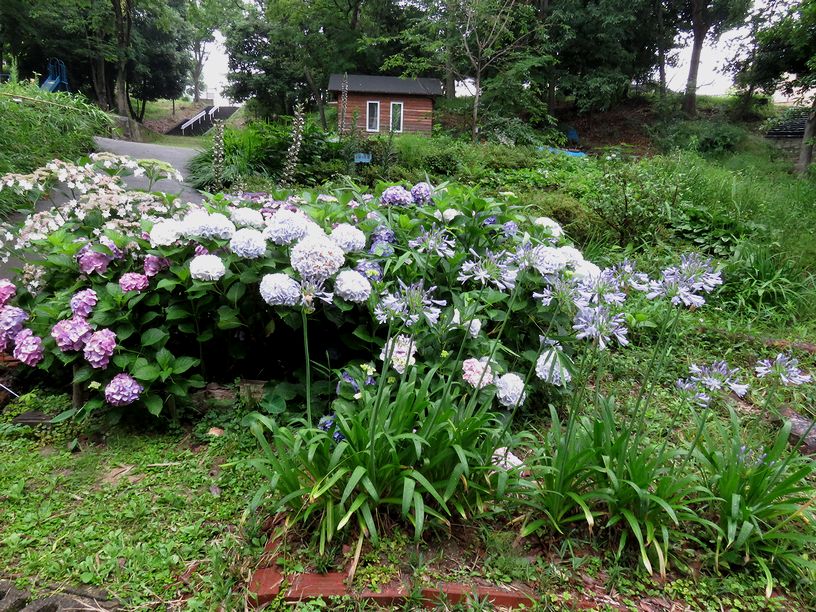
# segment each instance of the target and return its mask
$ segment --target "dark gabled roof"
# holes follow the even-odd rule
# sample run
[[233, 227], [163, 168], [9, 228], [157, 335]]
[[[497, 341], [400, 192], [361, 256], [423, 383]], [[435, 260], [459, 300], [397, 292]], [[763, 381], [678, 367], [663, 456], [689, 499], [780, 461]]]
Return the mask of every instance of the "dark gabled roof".
[[[371, 75], [356, 75], [348, 74], [348, 91], [355, 93], [372, 93], [429, 96], [439, 96], [443, 95], [441, 79], [427, 78], [407, 79], [398, 77]], [[341, 92], [343, 75], [337, 74], [332, 74], [329, 80], [328, 91]]]

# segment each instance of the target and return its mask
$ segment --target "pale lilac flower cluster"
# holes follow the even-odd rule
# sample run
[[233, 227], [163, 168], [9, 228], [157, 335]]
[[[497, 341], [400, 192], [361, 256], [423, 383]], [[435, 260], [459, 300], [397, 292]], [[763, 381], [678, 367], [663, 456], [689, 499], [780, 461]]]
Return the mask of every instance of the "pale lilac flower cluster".
[[569, 253], [560, 248], [543, 245], [539, 245], [532, 249], [529, 253], [527, 258], [530, 264], [541, 274], [545, 276], [554, 274], [568, 267], [573, 261]]
[[15, 335], [14, 344], [13, 357], [25, 364], [32, 367], [37, 365], [44, 358], [44, 353], [42, 339], [34, 334], [30, 329], [24, 329]]
[[432, 185], [426, 182], [419, 182], [411, 188], [410, 192], [414, 203], [421, 205], [429, 204], [432, 200], [433, 193], [433, 189]]
[[156, 276], [161, 271], [170, 267], [170, 261], [166, 258], [160, 257], [156, 255], [149, 254], [145, 256], [143, 267], [144, 274], [148, 277]]
[[380, 197], [380, 203], [385, 206], [408, 206], [414, 203], [414, 199], [411, 193], [402, 186], [391, 186], [384, 190]]
[[624, 325], [625, 317], [624, 313], [613, 314], [607, 305], [580, 307], [573, 321], [573, 329], [577, 332], [576, 338], [589, 340], [596, 344], [600, 350], [604, 350], [613, 337], [621, 346], [628, 345], [627, 330]]
[[506, 407], [515, 408], [524, 403], [526, 396], [523, 379], [517, 373], [507, 373], [498, 377], [495, 382], [496, 390], [496, 396], [500, 404]]
[[786, 386], [797, 386], [811, 382], [812, 378], [810, 374], [804, 373], [798, 366], [798, 360], [788, 355], [779, 353], [774, 360], [766, 359], [758, 361], [755, 370], [758, 377], [762, 379], [766, 377], [777, 380]]
[[204, 255], [199, 255], [193, 258], [190, 263], [190, 269], [191, 277], [196, 280], [207, 281], [216, 281], [223, 277], [226, 273], [226, 268], [223, 262], [218, 256], [206, 254]]
[[6, 304], [0, 308], [0, 346], [6, 347], [8, 343], [14, 340], [16, 336], [23, 328], [23, 323], [28, 319], [28, 315], [20, 308]]
[[86, 318], [88, 317], [98, 302], [98, 298], [96, 293], [92, 288], [79, 291], [73, 295], [70, 301], [70, 307], [72, 311], [76, 316]]
[[372, 243], [369, 252], [379, 257], [389, 257], [394, 254], [394, 249], [392, 245], [396, 240], [395, 231], [384, 225], [379, 225], [371, 234], [371, 239]]
[[430, 325], [434, 325], [438, 322], [441, 311], [440, 307], [446, 305], [446, 301], [434, 299], [432, 294], [436, 287], [424, 288], [424, 279], [407, 286], [402, 280], [398, 280], [399, 288], [397, 293], [385, 293], [375, 308], [374, 314], [378, 322], [383, 323], [396, 320], [403, 322], [410, 327], [415, 325], [424, 318]]
[[519, 225], [514, 221], [506, 221], [502, 226], [502, 232], [505, 238], [511, 238], [517, 235], [519, 231]]
[[230, 218], [237, 227], [250, 227], [256, 229], [263, 229], [265, 225], [265, 219], [260, 211], [246, 207], [238, 207], [230, 210]]
[[190, 237], [195, 236], [204, 238], [228, 240], [232, 237], [236, 230], [235, 225], [224, 215], [220, 213], [209, 213], [205, 210], [201, 209], [194, 209], [186, 215], [182, 221], [182, 229], [184, 234]]
[[294, 246], [291, 252], [290, 259], [292, 267], [303, 279], [318, 283], [323, 282], [338, 272], [345, 260], [342, 249], [327, 237], [316, 235], [309, 235]]
[[132, 376], [124, 373], [119, 373], [108, 384], [105, 388], [104, 393], [106, 401], [113, 406], [127, 406], [137, 401], [143, 390], [142, 385], [137, 382]]
[[83, 352], [84, 357], [92, 367], [97, 369], [107, 367], [116, 347], [116, 335], [112, 330], [106, 329], [102, 329], [91, 334], [86, 340]]
[[267, 226], [264, 232], [264, 237], [269, 240], [278, 245], [289, 245], [304, 238], [308, 233], [311, 221], [306, 215], [300, 213], [296, 213], [286, 209], [279, 209], [267, 222]]
[[124, 273], [119, 280], [119, 285], [123, 292], [127, 292], [134, 291], [138, 292], [146, 289], [149, 285], [149, 278], [144, 274], [132, 272]]
[[330, 235], [330, 239], [336, 243], [345, 253], [350, 253], [365, 250], [366, 240], [365, 234], [362, 231], [350, 224], [346, 223], [342, 223], [335, 226]]
[[3, 306], [8, 303], [11, 298], [16, 294], [16, 287], [8, 278], [0, 279], [0, 306]]
[[282, 273], [266, 274], [262, 279], [260, 285], [260, 293], [265, 302], [272, 306], [294, 306], [298, 304], [301, 298], [300, 287], [299, 283], [291, 277]]
[[82, 350], [87, 340], [91, 335], [93, 331], [86, 319], [79, 315], [75, 315], [74, 317], [58, 321], [53, 327], [50, 334], [54, 338], [59, 349], [64, 352]]
[[548, 217], [539, 217], [534, 219], [533, 224], [538, 227], [544, 228], [544, 229], [552, 239], [556, 239], [562, 237], [564, 232], [560, 224]]
[[465, 360], [462, 365], [463, 369], [463, 380], [474, 388], [481, 389], [493, 383], [494, 375], [486, 356], [480, 359], [470, 358]]
[[238, 256], [245, 259], [256, 259], [262, 257], [266, 252], [266, 241], [263, 234], [256, 229], [250, 228], [243, 228], [236, 231], [230, 240], [230, 248], [233, 253]]
[[479, 255], [476, 251], [470, 249], [472, 259], [464, 261], [457, 277], [458, 282], [473, 280], [482, 285], [491, 284], [501, 291], [512, 290], [515, 286], [518, 270], [513, 264], [514, 259], [512, 255], [504, 251], [496, 253], [486, 249], [483, 255]]
[[409, 246], [421, 253], [432, 253], [441, 258], [450, 258], [454, 256], [456, 245], [455, 241], [450, 234], [445, 228], [440, 228], [433, 224], [430, 230], [423, 230], [416, 238], [409, 241]]
[[378, 281], [382, 279], [382, 268], [378, 263], [373, 261], [360, 260], [355, 267], [355, 270], [361, 273], [369, 280]]
[[334, 288], [337, 295], [348, 302], [357, 303], [365, 302], [370, 296], [372, 289], [371, 285], [367, 278], [358, 271], [350, 270], [343, 270], [336, 276]]
[[702, 258], [699, 254], [692, 253], [681, 256], [681, 261], [679, 265], [663, 269], [661, 279], [650, 281], [647, 298], [652, 299], [660, 297], [668, 298], [672, 304], [696, 308], [705, 304], [705, 300], [700, 293], [710, 293], [714, 288], [722, 283], [721, 273], [714, 270], [711, 260]]
[[416, 363], [415, 357], [416, 345], [412, 338], [406, 335], [399, 335], [387, 342], [381, 351], [380, 359], [385, 361], [390, 359], [390, 364], [399, 374], [403, 374], [408, 366]]
[[749, 386], [739, 381], [738, 377], [740, 373], [737, 368], [730, 368], [728, 364], [723, 360], [718, 360], [709, 365], [705, 365], [699, 366], [695, 364], [690, 367], [690, 375], [689, 380], [698, 383], [703, 387], [709, 391], [720, 392], [729, 389], [738, 396], [742, 397], [747, 393]]

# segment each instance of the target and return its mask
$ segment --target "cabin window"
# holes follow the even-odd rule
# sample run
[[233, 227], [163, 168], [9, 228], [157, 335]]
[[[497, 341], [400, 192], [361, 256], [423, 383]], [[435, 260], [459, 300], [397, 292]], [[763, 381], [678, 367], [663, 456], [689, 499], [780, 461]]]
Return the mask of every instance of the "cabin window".
[[390, 125], [393, 132], [399, 133], [403, 131], [403, 102], [392, 102], [390, 106]]
[[366, 128], [368, 132], [379, 132], [380, 126], [380, 105], [379, 101], [368, 101], [367, 106], [367, 117]]

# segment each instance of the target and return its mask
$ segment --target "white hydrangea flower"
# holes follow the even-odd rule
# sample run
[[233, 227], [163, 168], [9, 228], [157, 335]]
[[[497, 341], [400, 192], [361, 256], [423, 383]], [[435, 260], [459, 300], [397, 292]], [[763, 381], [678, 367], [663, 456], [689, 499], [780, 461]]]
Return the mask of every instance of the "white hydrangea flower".
[[529, 257], [530, 262], [533, 266], [540, 274], [545, 275], [553, 274], [565, 268], [569, 265], [570, 261], [567, 255], [558, 248], [543, 245], [539, 245], [532, 250]]
[[263, 229], [265, 225], [265, 219], [260, 211], [247, 207], [239, 207], [231, 210], [231, 218], [235, 225], [239, 227], [251, 227], [257, 229]]
[[335, 282], [335, 293], [344, 300], [355, 303], [360, 303], [365, 302], [369, 298], [372, 288], [370, 283], [366, 277], [357, 271], [351, 270], [343, 270], [337, 276]]
[[153, 225], [149, 234], [150, 243], [153, 247], [164, 246], [169, 246], [176, 242], [182, 234], [183, 229], [179, 221], [171, 220], [163, 220]]
[[302, 214], [295, 213], [286, 209], [280, 209], [267, 222], [267, 226], [264, 232], [264, 237], [278, 245], [287, 245], [302, 239], [306, 236], [311, 220]]
[[492, 464], [505, 470], [518, 469], [524, 465], [523, 461], [518, 456], [511, 452], [510, 452], [508, 448], [502, 447], [496, 449], [492, 457]]
[[230, 239], [235, 232], [235, 225], [224, 215], [220, 213], [208, 214], [204, 209], [197, 209], [187, 214], [183, 219], [184, 231], [188, 236], [197, 236], [207, 238], [226, 239]]
[[338, 272], [345, 260], [342, 249], [328, 238], [316, 235], [309, 235], [295, 245], [291, 252], [290, 260], [292, 266], [303, 279], [318, 283], [326, 280]]
[[187, 213], [184, 217], [181, 223], [184, 234], [192, 236], [200, 235], [209, 222], [209, 213], [205, 210], [200, 208], [196, 208]]
[[451, 221], [462, 214], [458, 209], [450, 208], [443, 211], [438, 210], [434, 212], [434, 215], [438, 220], [446, 222], [446, 223]]
[[584, 260], [575, 264], [573, 277], [576, 281], [593, 280], [601, 276], [601, 270], [595, 263]]
[[214, 281], [223, 277], [226, 272], [225, 266], [221, 259], [215, 255], [208, 254], [196, 256], [190, 261], [190, 270], [192, 279], [207, 281]]
[[558, 386], [564, 386], [571, 380], [571, 376], [568, 370], [562, 365], [558, 352], [555, 348], [550, 348], [543, 351], [537, 360], [535, 370], [537, 376], [542, 380], [550, 384]]
[[230, 241], [230, 250], [240, 257], [248, 259], [255, 259], [263, 256], [266, 251], [266, 242], [262, 233], [256, 229], [248, 228], [243, 228], [236, 231]]
[[558, 251], [561, 257], [562, 257], [571, 265], [575, 266], [585, 261], [582, 253], [577, 249], [573, 247], [569, 246], [563, 246], [558, 248]]
[[519, 406], [525, 401], [526, 397], [523, 380], [518, 374], [512, 373], [507, 373], [497, 378], [495, 384], [497, 391], [496, 397], [503, 406], [513, 408]]
[[559, 223], [548, 217], [537, 217], [533, 222], [535, 226], [545, 228], [553, 238], [560, 238], [564, 235], [563, 229]]
[[[482, 322], [479, 318], [474, 318], [469, 322], [468, 331], [469, 334], [472, 338], [476, 338], [479, 334], [481, 330], [482, 326]], [[461, 325], [461, 315], [459, 309], [454, 309], [454, 313], [451, 322], [452, 325], [457, 326]]]
[[346, 253], [361, 251], [365, 249], [366, 241], [365, 235], [362, 231], [350, 224], [346, 223], [341, 223], [334, 228], [331, 233], [330, 238]]
[[399, 374], [403, 374], [407, 366], [416, 364], [415, 360], [416, 344], [412, 338], [406, 335], [399, 335], [387, 342], [381, 351], [380, 359], [384, 361], [390, 356], [390, 364]]
[[266, 303], [272, 306], [294, 306], [298, 304], [301, 298], [301, 291], [299, 283], [288, 275], [282, 273], [266, 274], [261, 281], [259, 290], [262, 297]]

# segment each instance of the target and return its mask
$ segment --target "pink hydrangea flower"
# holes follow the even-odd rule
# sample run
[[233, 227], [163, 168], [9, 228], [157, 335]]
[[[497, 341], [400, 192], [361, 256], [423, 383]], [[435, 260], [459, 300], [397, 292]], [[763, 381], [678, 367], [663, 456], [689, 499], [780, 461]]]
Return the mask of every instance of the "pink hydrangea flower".
[[0, 279], [0, 306], [4, 305], [15, 295], [16, 291], [16, 287], [8, 278]]
[[92, 289], [86, 289], [78, 292], [70, 299], [70, 306], [72, 311], [77, 317], [87, 318], [90, 314], [97, 303], [98, 299], [96, 292]]
[[116, 347], [116, 334], [112, 331], [108, 329], [102, 329], [92, 334], [86, 341], [83, 354], [85, 358], [92, 367], [97, 369], [107, 367], [111, 357]]
[[81, 350], [93, 332], [92, 328], [82, 316], [77, 315], [69, 319], [61, 320], [52, 327], [51, 335], [55, 340], [58, 348], [64, 352]]
[[152, 254], [146, 256], [144, 262], [144, 274], [148, 277], [156, 276], [161, 271], [169, 267], [171, 262], [167, 259]]
[[149, 278], [144, 274], [130, 272], [122, 275], [119, 281], [119, 285], [124, 292], [135, 291], [140, 291], [147, 288], [149, 284]]
[[131, 376], [127, 374], [121, 373], [115, 376], [105, 388], [105, 398], [108, 403], [114, 406], [123, 406], [130, 405], [138, 399], [144, 388]]
[[474, 388], [483, 388], [493, 382], [493, 373], [486, 357], [479, 360], [472, 358], [468, 359], [463, 362], [463, 379]]
[[94, 273], [103, 274], [107, 271], [108, 266], [112, 260], [112, 257], [103, 253], [96, 252], [84, 246], [77, 256], [78, 263], [81, 273], [88, 274]]
[[28, 315], [21, 309], [17, 307], [9, 305], [0, 306], [0, 335], [4, 335], [9, 341], [13, 340], [22, 329], [24, 321], [28, 320]]
[[34, 335], [32, 331], [28, 329], [23, 329], [16, 335], [13, 353], [14, 358], [31, 367], [35, 366], [43, 359], [44, 355], [42, 339]]

